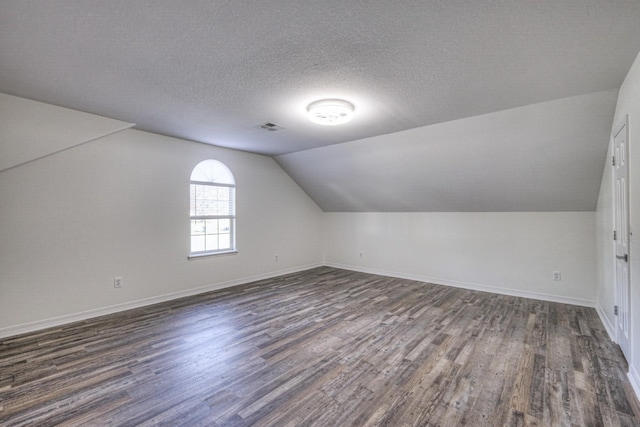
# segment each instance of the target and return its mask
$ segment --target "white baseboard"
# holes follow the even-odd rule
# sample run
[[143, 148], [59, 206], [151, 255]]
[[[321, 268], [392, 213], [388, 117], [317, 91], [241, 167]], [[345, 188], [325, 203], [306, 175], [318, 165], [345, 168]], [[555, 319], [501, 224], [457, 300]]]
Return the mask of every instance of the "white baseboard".
[[0, 328], [0, 339], [41, 330], [114, 313], [155, 304], [181, 298], [200, 294], [221, 289], [245, 284], [257, 281], [311, 269], [323, 266], [322, 262], [308, 265], [251, 276], [176, 292], [110, 306], [52, 318], [4, 328]]
[[360, 272], [398, 278], [449, 286], [466, 289], [494, 293], [504, 295], [529, 298], [534, 299], [588, 307], [596, 307], [596, 301], [534, 292], [528, 291], [503, 288], [487, 285], [449, 280], [390, 271], [374, 269], [364, 267], [325, 262], [325, 266]]
[[225, 288], [235, 286], [319, 267], [325, 266], [366, 273], [431, 283], [493, 293], [569, 304], [596, 308], [610, 337], [613, 337], [613, 329], [607, 317], [595, 301], [533, 292], [509, 289], [474, 283], [461, 282], [403, 273], [328, 262], [320, 262], [303, 266], [222, 282], [177, 292], [86, 311], [4, 328], [0, 328], [0, 338], [4, 338], [58, 326], [74, 322], [145, 306]]
[[639, 400], [640, 398], [640, 375], [638, 371], [635, 366], [636, 365], [630, 364], [629, 367], [629, 371], [627, 375], [629, 379], [633, 389]]
[[611, 341], [616, 342], [615, 326], [614, 325], [606, 314], [599, 301], [598, 302], [595, 308], [606, 330]]

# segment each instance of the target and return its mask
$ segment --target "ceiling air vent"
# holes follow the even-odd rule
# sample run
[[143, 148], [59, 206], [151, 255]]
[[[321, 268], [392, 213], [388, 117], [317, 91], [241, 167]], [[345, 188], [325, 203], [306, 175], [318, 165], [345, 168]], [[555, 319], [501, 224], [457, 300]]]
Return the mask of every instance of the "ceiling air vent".
[[259, 126], [262, 127], [260, 128], [270, 131], [276, 131], [280, 130], [285, 129], [284, 127], [270, 122], [267, 122]]

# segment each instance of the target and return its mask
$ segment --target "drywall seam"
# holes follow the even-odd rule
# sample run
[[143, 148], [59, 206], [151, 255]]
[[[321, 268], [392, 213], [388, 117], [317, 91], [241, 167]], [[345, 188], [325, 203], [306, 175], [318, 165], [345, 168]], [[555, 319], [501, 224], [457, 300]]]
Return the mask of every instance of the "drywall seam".
[[135, 123], [128, 123], [124, 126], [100, 135], [73, 145], [44, 155], [33, 159], [28, 160], [1, 170], [0, 169], [0, 173], [2, 173], [40, 160], [63, 152], [77, 147], [100, 139], [131, 128], [135, 126]]
[[311, 269], [321, 267], [323, 263], [316, 263], [282, 270], [274, 272], [256, 275], [208, 285], [181, 291], [133, 301], [101, 308], [81, 312], [4, 328], [0, 329], [0, 339], [50, 328], [88, 319], [120, 312], [186, 297], [244, 284]]
[[596, 301], [534, 292], [508, 289], [486, 285], [473, 283], [454, 281], [410, 274], [406, 274], [398, 272], [374, 269], [356, 266], [333, 263], [326, 263], [325, 266], [372, 274], [418, 281], [447, 286], [504, 295], [528, 298], [546, 301], [596, 308]]

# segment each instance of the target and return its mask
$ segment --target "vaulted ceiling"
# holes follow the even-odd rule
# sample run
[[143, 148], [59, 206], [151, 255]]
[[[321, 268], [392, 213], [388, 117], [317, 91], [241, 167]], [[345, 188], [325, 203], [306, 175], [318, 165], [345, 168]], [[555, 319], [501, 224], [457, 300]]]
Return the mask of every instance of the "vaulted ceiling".
[[[618, 89], [640, 49], [640, 2], [636, 0], [476, 0], [370, 2], [356, 1], [145, 1], [5, 0], [0, 3], [0, 92], [137, 124], [136, 128], [199, 142], [274, 156], [276, 160], [324, 210], [477, 211], [594, 210]], [[355, 119], [340, 127], [324, 127], [308, 121], [305, 108], [312, 100], [341, 97], [355, 104]], [[265, 131], [258, 125], [270, 121], [286, 128], [276, 132]]]

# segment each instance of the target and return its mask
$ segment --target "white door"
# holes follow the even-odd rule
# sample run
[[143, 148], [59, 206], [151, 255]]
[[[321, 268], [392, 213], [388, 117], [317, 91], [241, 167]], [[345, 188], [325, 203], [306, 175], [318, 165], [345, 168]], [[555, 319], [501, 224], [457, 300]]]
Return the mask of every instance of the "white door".
[[615, 265], [616, 301], [617, 307], [616, 330], [616, 339], [626, 358], [630, 361], [630, 335], [629, 312], [629, 243], [628, 208], [628, 143], [627, 138], [628, 132], [627, 117], [613, 132], [614, 168], [613, 166], [614, 188]]

